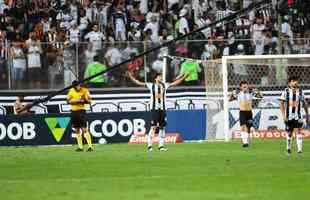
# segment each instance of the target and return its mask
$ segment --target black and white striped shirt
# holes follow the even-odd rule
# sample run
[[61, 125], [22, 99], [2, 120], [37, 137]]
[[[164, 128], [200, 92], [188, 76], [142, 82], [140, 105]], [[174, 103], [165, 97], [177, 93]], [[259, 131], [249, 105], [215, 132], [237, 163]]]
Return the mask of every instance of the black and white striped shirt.
[[286, 88], [282, 93], [280, 100], [284, 101], [285, 103], [285, 109], [286, 116], [288, 120], [299, 120], [303, 119], [302, 114], [302, 110], [301, 105], [302, 107], [302, 101], [304, 101], [304, 94], [302, 90], [300, 89], [298, 89], [294, 90], [290, 88]]
[[150, 91], [151, 98], [150, 99], [150, 109], [153, 110], [165, 110], [166, 92], [168, 88], [171, 85], [168, 83], [162, 83], [158, 84], [154, 83], [146, 83], [146, 85]]

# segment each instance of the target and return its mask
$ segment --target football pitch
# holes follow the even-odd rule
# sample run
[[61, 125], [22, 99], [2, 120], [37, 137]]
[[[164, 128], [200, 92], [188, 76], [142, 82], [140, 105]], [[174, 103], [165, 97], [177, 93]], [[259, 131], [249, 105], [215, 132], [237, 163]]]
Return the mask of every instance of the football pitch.
[[100, 200], [178, 200], [209, 199], [230, 200], [234, 199], [255, 200], [276, 200], [309, 199], [310, 193], [310, 141], [304, 141], [304, 153], [299, 155], [294, 151], [290, 157], [285, 154], [285, 140], [256, 140], [250, 149], [243, 149], [239, 142], [190, 143], [184, 144], [168, 145], [169, 150], [165, 152], [154, 151], [148, 154], [144, 145], [98, 145], [95, 152], [74, 152], [74, 147], [70, 146], [64, 147], [48, 147], [0, 148], [0, 197], [4, 200], [18, 200], [22, 199], [41, 200], [75, 200], [79, 199]]

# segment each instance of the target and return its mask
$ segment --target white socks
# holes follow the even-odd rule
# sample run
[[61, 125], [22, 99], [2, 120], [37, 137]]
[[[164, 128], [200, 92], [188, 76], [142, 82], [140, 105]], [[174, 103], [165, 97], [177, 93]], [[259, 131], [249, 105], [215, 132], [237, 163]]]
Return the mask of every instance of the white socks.
[[[163, 129], [159, 129], [158, 139], [159, 141], [158, 140], [158, 145], [159, 147], [163, 147], [164, 146], [165, 138], [165, 130]], [[151, 127], [150, 131], [149, 132], [147, 137], [147, 141], [148, 147], [151, 147], [152, 146], [153, 134], [155, 134], [156, 128], [157, 127]]]
[[[297, 150], [298, 152], [302, 152], [303, 144], [303, 138], [302, 134], [296, 134], [296, 138]], [[291, 150], [292, 141], [292, 137], [289, 137], [287, 134], [287, 150]]]
[[286, 137], [287, 144], [286, 142], [287, 146], [287, 150], [291, 150], [291, 142], [292, 138], [288, 135], [290, 134], [287, 134], [287, 139]]
[[296, 136], [297, 150], [298, 152], [302, 152], [302, 142], [303, 144], [302, 134], [297, 134]]
[[152, 137], [155, 131], [156, 131], [155, 128], [156, 127], [151, 127], [151, 128], [148, 134], [147, 139], [148, 147], [151, 147], [152, 145]]
[[249, 142], [249, 134], [246, 132], [241, 132], [241, 139], [243, 144], [248, 144]]
[[165, 130], [164, 129], [160, 129], [159, 132], [159, 136], [158, 134], [159, 140], [159, 148], [164, 146], [165, 138]]

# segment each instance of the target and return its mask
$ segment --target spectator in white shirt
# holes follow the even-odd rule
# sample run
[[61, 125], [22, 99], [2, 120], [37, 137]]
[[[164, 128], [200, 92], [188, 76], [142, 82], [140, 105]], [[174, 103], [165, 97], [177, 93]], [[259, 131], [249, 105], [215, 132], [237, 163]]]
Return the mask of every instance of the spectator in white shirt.
[[291, 28], [291, 26], [288, 22], [289, 19], [288, 16], [284, 16], [284, 21], [281, 26], [281, 30], [282, 34], [283, 34], [289, 37], [289, 39], [292, 45], [293, 43], [293, 32]]
[[100, 6], [98, 14], [99, 14], [99, 18], [100, 30], [103, 30], [108, 24], [108, 12], [110, 6], [112, 6], [108, 3], [106, 3]]
[[141, 13], [145, 15], [146, 13], [147, 15], [148, 9], [148, 0], [140, 0], [139, 9]]
[[115, 47], [111, 45], [108, 49], [105, 55], [105, 57], [109, 66], [113, 66], [119, 64], [122, 60], [122, 55], [118, 48]]
[[80, 13], [80, 17], [79, 28], [81, 35], [81, 37], [83, 37], [85, 32], [87, 28], [89, 23], [88, 19], [84, 10], [81, 10]]
[[263, 21], [261, 17], [257, 17], [256, 19], [256, 23], [251, 27], [252, 35], [252, 44], [255, 48], [255, 55], [262, 55], [264, 51], [264, 42], [263, 31], [265, 28], [265, 24], [264, 26]]
[[179, 24], [179, 30], [178, 30], [181, 35], [184, 35], [189, 33], [190, 32], [189, 27], [188, 21], [187, 18], [188, 11], [186, 9], [182, 9], [179, 14], [180, 19]]
[[115, 39], [118, 41], [125, 41], [127, 37], [126, 34], [126, 27], [125, 25], [127, 22], [125, 14], [119, 9], [114, 15], [113, 18], [113, 22], [115, 30]]
[[69, 32], [69, 39], [71, 43], [78, 43], [79, 41], [80, 35], [80, 31], [78, 25], [74, 22], [71, 28], [70, 27], [68, 34]]
[[78, 18], [78, 2], [77, 1], [75, 2], [71, 2], [69, 8], [70, 10], [70, 14], [73, 18], [73, 20], [77, 20]]
[[33, 88], [38, 88], [40, 84], [41, 78], [41, 56], [42, 50], [39, 42], [36, 38], [34, 33], [32, 31], [29, 35], [29, 39], [27, 41], [26, 39], [27, 53], [28, 75], [28, 80], [30, 80], [32, 89]]
[[216, 46], [213, 43], [212, 39], [210, 38], [208, 38], [208, 42], [205, 46], [205, 48], [203, 54], [201, 55], [201, 59], [204, 60], [208, 60], [212, 59], [215, 54], [216, 54], [217, 50]]
[[152, 20], [148, 23], [147, 24], [144, 29], [144, 32], [148, 31], [146, 30], [151, 30], [151, 35], [150, 39], [151, 39], [153, 43], [158, 43], [159, 41], [159, 22], [157, 20], [156, 16], [152, 16], [151, 19]]
[[101, 50], [102, 48], [102, 41], [106, 39], [103, 33], [101, 32], [99, 32], [99, 27], [96, 23], [94, 26], [93, 24], [93, 28], [92, 31], [86, 34], [84, 38], [87, 40], [89, 40], [93, 45], [94, 50], [97, 51]]
[[[122, 55], [118, 48], [113, 45], [115, 44], [110, 44], [110, 48], [109, 46], [108, 49], [104, 57], [106, 57], [105, 58], [107, 62], [108, 67], [111, 67], [116, 65], [122, 62]], [[111, 76], [112, 85], [114, 81], [115, 82], [118, 84], [121, 79], [120, 78], [122, 75], [122, 69], [118, 69], [120, 70], [115, 70], [111, 72]]]

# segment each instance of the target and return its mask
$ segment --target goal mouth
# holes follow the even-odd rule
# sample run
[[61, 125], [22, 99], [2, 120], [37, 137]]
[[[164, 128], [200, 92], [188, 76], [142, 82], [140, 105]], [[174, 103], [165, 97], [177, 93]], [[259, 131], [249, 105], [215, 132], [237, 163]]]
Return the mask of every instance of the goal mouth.
[[221, 63], [222, 67], [222, 72], [223, 109], [223, 129], [225, 140], [228, 141], [233, 138], [233, 132], [240, 131], [239, 118], [239, 106], [238, 102], [229, 102], [229, 96], [233, 91], [238, 89], [240, 82], [245, 81], [248, 83], [251, 88], [255, 88], [261, 91], [264, 96], [262, 100], [253, 99], [253, 118], [254, 128], [258, 130], [284, 130], [284, 123], [279, 108], [279, 101], [281, 93], [288, 85], [288, 81], [289, 77], [293, 76], [298, 78], [300, 88], [305, 92], [306, 96], [310, 93], [310, 81], [309, 77], [310, 71], [310, 54], [293, 54], [289, 55], [247, 55], [225, 56], [220, 60], [210, 62], [207, 64], [217, 63]]

